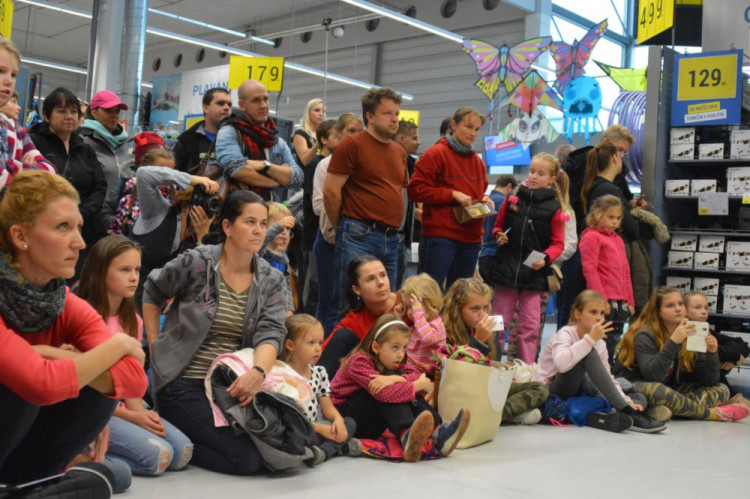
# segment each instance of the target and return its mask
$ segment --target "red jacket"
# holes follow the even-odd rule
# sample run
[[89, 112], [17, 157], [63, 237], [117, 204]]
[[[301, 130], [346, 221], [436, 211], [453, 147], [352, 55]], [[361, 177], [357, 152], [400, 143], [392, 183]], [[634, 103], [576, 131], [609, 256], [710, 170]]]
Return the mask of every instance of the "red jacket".
[[477, 154], [460, 154], [453, 151], [445, 138], [441, 140], [427, 150], [415, 164], [415, 169], [407, 189], [410, 201], [424, 203], [422, 222], [422, 234], [427, 237], [440, 237], [470, 243], [480, 243], [483, 232], [483, 219], [475, 219], [459, 225], [452, 210], [457, 205], [453, 200], [453, 191], [459, 191], [478, 201], [482, 199], [488, 186], [486, 166]]
[[[344, 317], [334, 328], [332, 332], [324, 342], [322, 346], [322, 351], [326, 348], [331, 339], [338, 329], [343, 328], [350, 330], [357, 335], [361, 341], [367, 334], [374, 323], [380, 316], [375, 316], [370, 313], [366, 306], [359, 311], [349, 311]], [[387, 313], [392, 313], [392, 310]], [[394, 301], [394, 308], [396, 303]]]
[[588, 289], [595, 290], [608, 300], [625, 300], [630, 306], [634, 306], [634, 299], [629, 265], [623, 240], [619, 235], [606, 229], [597, 229], [589, 227], [582, 233], [579, 243], [584, 277], [585, 277]]
[[[0, 385], [4, 386], [34, 405], [50, 405], [78, 396], [79, 392], [77, 373], [72, 359], [52, 360], [45, 359], [33, 349], [31, 345], [46, 345], [58, 347], [65, 343], [71, 344], [83, 353], [111, 338], [112, 334], [101, 318], [89, 304], [68, 291], [63, 311], [48, 330], [34, 334], [20, 334], [9, 328], [0, 316]], [[114, 383], [114, 393], [107, 395], [115, 399], [140, 398], [145, 393], [148, 382], [143, 368], [137, 360], [129, 356], [124, 357], [109, 369]]]

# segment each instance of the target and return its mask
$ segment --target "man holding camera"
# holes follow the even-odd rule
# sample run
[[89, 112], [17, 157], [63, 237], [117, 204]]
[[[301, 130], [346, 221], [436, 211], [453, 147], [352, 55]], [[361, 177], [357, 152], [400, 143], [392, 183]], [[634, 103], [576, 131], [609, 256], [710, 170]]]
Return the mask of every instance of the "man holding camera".
[[282, 187], [297, 188], [302, 186], [304, 175], [302, 170], [295, 162], [288, 146], [284, 140], [279, 140], [275, 122], [269, 118], [269, 97], [267, 89], [260, 81], [250, 79], [243, 82], [238, 91], [238, 107], [243, 111], [242, 115], [233, 114], [219, 130], [216, 140], [215, 153], [219, 164], [226, 176], [246, 185], [265, 200], [282, 201], [283, 191]]

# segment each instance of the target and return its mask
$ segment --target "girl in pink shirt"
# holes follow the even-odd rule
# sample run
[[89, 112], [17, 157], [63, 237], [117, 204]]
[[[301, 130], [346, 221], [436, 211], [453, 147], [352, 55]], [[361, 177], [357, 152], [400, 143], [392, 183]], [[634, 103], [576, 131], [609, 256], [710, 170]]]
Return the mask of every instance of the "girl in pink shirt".
[[446, 344], [446, 330], [439, 312], [442, 305], [443, 297], [438, 283], [427, 273], [423, 273], [405, 279], [399, 294], [401, 305], [397, 306], [397, 312], [401, 314], [404, 321], [411, 326], [411, 333], [407, 348], [408, 362], [412, 364], [420, 371], [434, 379], [436, 364], [432, 357], [440, 348]]
[[588, 288], [597, 292], [608, 301], [607, 321], [612, 322], [612, 332], [605, 337], [608, 353], [608, 363], [612, 365], [615, 348], [622, 335], [625, 322], [635, 313], [633, 291], [629, 265], [623, 240], [616, 231], [620, 228], [623, 215], [623, 208], [620, 199], [613, 195], [605, 195], [596, 199], [586, 217], [587, 229], [582, 233], [579, 243], [583, 272]]
[[643, 412], [644, 406], [636, 403], [628, 397], [610, 371], [606, 347], [603, 340], [612, 330], [612, 324], [605, 319], [606, 302], [600, 294], [591, 290], [586, 290], [577, 296], [572, 308], [570, 323], [558, 331], [548, 342], [541, 356], [534, 378], [549, 387], [549, 392], [564, 399], [576, 396], [582, 391], [593, 396], [603, 396], [614, 408], [616, 412], [606, 413], [592, 413], [588, 415], [586, 423], [590, 426], [615, 432], [620, 432], [627, 429], [649, 433], [657, 432], [666, 429], [665, 425], [646, 416]]
[[[141, 261], [140, 245], [123, 236], [105, 236], [94, 245], [82, 268], [78, 295], [87, 301], [104, 319], [112, 333], [123, 332], [141, 342], [143, 335], [143, 322], [136, 312], [134, 296], [138, 284]], [[184, 468], [192, 458], [193, 444], [181, 431], [159, 416], [156, 411], [148, 409], [141, 398], [129, 398], [121, 401], [109, 423], [109, 443], [105, 464], [115, 461], [115, 466], [125, 463], [135, 475], [158, 475], [167, 470], [178, 470]]]
[[378, 319], [355, 351], [346, 358], [331, 383], [331, 397], [342, 416], [354, 418], [357, 426], [354, 436], [358, 438], [379, 438], [387, 428], [399, 439], [403, 446], [405, 462], [415, 462], [420, 459], [424, 443], [429, 439], [434, 442], [443, 457], [447, 457], [453, 450], [468, 427], [470, 415], [468, 410], [462, 409], [451, 423], [443, 424], [438, 412], [426, 402], [423, 395], [429, 395], [433, 388], [432, 381], [407, 362], [406, 350], [411, 333], [409, 326], [392, 314], [385, 314]]

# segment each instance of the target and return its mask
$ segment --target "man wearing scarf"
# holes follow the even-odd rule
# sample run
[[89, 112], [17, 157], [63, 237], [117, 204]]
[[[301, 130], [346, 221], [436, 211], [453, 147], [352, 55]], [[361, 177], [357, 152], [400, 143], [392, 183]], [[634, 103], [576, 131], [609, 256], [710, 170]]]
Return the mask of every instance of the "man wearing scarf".
[[238, 106], [244, 113], [240, 115], [233, 114], [223, 121], [216, 138], [215, 155], [226, 176], [245, 184], [265, 200], [284, 201], [282, 187], [301, 187], [304, 179], [303, 171], [295, 162], [288, 146], [284, 140], [279, 140], [276, 124], [269, 117], [269, 98], [268, 91], [262, 83], [256, 80], [246, 80], [238, 89]]
[[345, 305], [341, 291], [346, 281], [347, 269], [350, 262], [359, 256], [370, 255], [377, 257], [383, 262], [389, 277], [391, 290], [395, 290], [397, 279], [397, 258], [399, 247], [399, 230], [404, 216], [404, 202], [402, 190], [408, 183], [406, 151], [392, 140], [398, 131], [399, 123], [398, 119], [401, 96], [390, 88], [371, 88], [362, 96], [362, 106], [366, 129], [343, 139], [332, 155], [323, 191], [325, 211], [336, 230], [334, 269], [337, 282], [334, 292], [339, 294], [335, 299], [342, 312]]

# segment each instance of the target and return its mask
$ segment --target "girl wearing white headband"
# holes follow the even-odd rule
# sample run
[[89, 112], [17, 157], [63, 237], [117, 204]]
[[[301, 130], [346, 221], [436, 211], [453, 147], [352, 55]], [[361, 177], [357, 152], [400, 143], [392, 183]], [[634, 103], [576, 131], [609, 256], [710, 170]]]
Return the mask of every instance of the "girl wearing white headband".
[[331, 384], [331, 398], [341, 414], [353, 418], [357, 424], [355, 438], [379, 438], [387, 428], [398, 437], [403, 447], [405, 462], [415, 462], [421, 458], [424, 443], [430, 438], [444, 458], [451, 453], [468, 427], [470, 415], [467, 409], [461, 410], [452, 422], [444, 424], [437, 412], [425, 401], [424, 396], [429, 396], [433, 387], [431, 380], [412, 365], [407, 363], [406, 349], [409, 341], [410, 328], [393, 314], [385, 314], [377, 320], [357, 348], [343, 362]]

